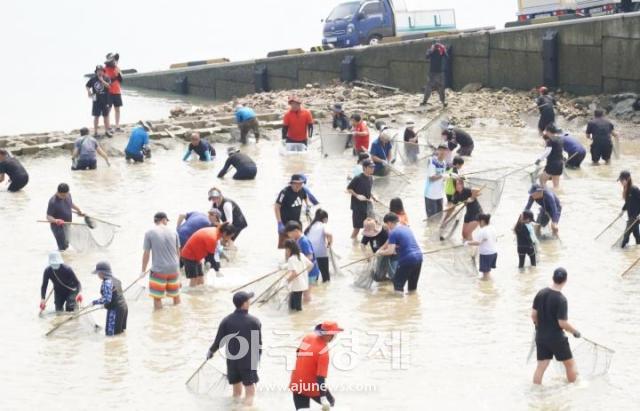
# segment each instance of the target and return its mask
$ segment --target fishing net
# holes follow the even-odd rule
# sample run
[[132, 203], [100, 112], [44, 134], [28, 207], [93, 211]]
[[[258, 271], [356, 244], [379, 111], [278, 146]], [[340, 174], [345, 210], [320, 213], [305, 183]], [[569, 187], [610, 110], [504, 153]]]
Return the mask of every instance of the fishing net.
[[475, 251], [473, 248], [461, 246], [454, 246], [434, 253], [429, 254], [428, 258], [433, 262], [444, 272], [452, 276], [457, 276], [461, 275], [468, 276], [475, 276], [478, 271], [476, 266]]
[[77, 251], [82, 252], [104, 248], [108, 247], [112, 243], [114, 239], [117, 226], [111, 224], [105, 223], [88, 218], [85, 218], [85, 224], [74, 223], [70, 224], [65, 224], [64, 228], [67, 240]]
[[[453, 235], [458, 227], [460, 227], [464, 217], [466, 207], [459, 205], [452, 210], [450, 214], [446, 212], [442, 213], [444, 217], [442, 222], [437, 231], [432, 233], [432, 237], [433, 241], [439, 240], [442, 241], [449, 240]], [[436, 216], [432, 217], [435, 218]]]
[[544, 168], [543, 166], [536, 166], [533, 170], [527, 171], [525, 170], [523, 177], [521, 177], [522, 184], [525, 184], [528, 188], [535, 184], [539, 184], [539, 179], [542, 172]]
[[[606, 375], [610, 368], [615, 352], [609, 348], [600, 345], [589, 340], [581, 339], [575, 346], [571, 348], [578, 372], [580, 378], [590, 379]], [[561, 375], [565, 375], [565, 368], [562, 362], [555, 361], [557, 372]]]
[[223, 361], [218, 359], [222, 357], [218, 355], [205, 362], [190, 379], [186, 383], [188, 389], [192, 392], [199, 395], [206, 395], [217, 396], [223, 394], [224, 391], [227, 385], [227, 377], [226, 373], [220, 370], [226, 369], [224, 367]]
[[350, 270], [354, 276], [354, 286], [363, 289], [370, 289], [374, 282], [383, 282], [391, 280], [394, 276], [397, 265], [395, 262], [394, 258], [387, 256], [374, 256], [361, 264], [355, 266]]
[[328, 132], [323, 130], [320, 134], [321, 151], [323, 158], [331, 156], [342, 156], [347, 148], [347, 143], [349, 139], [350, 133], [336, 132]]
[[491, 214], [496, 210], [500, 203], [505, 184], [505, 178], [492, 179], [483, 177], [467, 177], [467, 181], [473, 189], [481, 189], [480, 195], [476, 198], [480, 204], [484, 213]]
[[425, 145], [418, 143], [409, 143], [400, 138], [394, 138], [393, 143], [393, 158], [401, 160], [403, 164], [407, 165], [416, 164], [432, 151], [427, 148], [421, 146]]
[[335, 253], [331, 247], [329, 247], [328, 250], [328, 254], [332, 270], [332, 274], [335, 275], [340, 276], [344, 276], [344, 274], [339, 265], [339, 263], [340, 257]]
[[633, 230], [632, 222], [623, 217], [617, 220], [599, 239], [599, 241], [610, 243], [612, 248], [621, 248], [625, 235], [628, 235], [631, 239], [633, 236], [632, 232]]
[[398, 175], [397, 172], [392, 171], [389, 175], [382, 177], [374, 177], [373, 181], [372, 192], [377, 199], [385, 205], [389, 203], [389, 200], [395, 197], [400, 197], [405, 188], [409, 185], [409, 181], [407, 177], [402, 175]]

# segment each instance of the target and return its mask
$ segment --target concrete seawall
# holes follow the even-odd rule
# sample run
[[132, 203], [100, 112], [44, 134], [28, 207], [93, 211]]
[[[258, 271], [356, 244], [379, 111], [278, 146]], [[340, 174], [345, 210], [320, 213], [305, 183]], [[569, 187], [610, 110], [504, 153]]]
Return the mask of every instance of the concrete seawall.
[[[558, 87], [579, 95], [621, 92], [625, 91], [640, 92], [640, 13], [627, 14], [551, 23], [496, 31], [444, 37], [440, 40], [453, 47], [453, 89], [459, 89], [470, 83], [478, 83], [495, 88], [529, 89], [543, 84], [543, 36], [550, 30], [558, 31]], [[256, 92], [255, 72], [258, 67], [266, 67], [269, 89], [276, 90], [299, 88], [308, 83], [325, 84], [340, 78], [342, 59], [350, 55], [355, 57], [357, 79], [365, 78], [411, 92], [421, 91], [426, 81], [427, 63], [424, 58], [425, 51], [434, 42], [431, 38], [398, 43], [386, 44], [369, 47], [278, 57], [241, 62], [129, 75], [124, 79], [127, 86], [175, 92], [177, 81], [186, 77], [189, 94], [224, 100]]]

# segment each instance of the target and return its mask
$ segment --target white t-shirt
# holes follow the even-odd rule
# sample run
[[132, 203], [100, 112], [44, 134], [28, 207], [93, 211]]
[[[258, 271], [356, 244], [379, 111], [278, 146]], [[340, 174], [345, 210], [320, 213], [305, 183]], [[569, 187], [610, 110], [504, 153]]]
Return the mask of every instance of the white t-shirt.
[[427, 168], [427, 177], [426, 179], [424, 196], [429, 199], [436, 200], [441, 200], [444, 196], [444, 185], [445, 179], [443, 178], [437, 180], [431, 181], [429, 178], [438, 175], [443, 175], [446, 170], [446, 166], [445, 162], [439, 162], [437, 157], [433, 156], [429, 161]]
[[318, 222], [313, 224], [306, 235], [310, 241], [313, 247], [314, 253], [316, 258], [328, 257], [328, 252], [326, 244], [326, 236], [329, 232], [327, 228], [327, 225], [321, 222]]
[[480, 255], [492, 255], [497, 253], [497, 249], [496, 245], [497, 239], [495, 232], [491, 226], [485, 226], [475, 231], [473, 235], [474, 241], [480, 242], [479, 248], [478, 250]]
[[287, 269], [290, 273], [292, 271], [299, 275], [289, 283], [289, 290], [293, 292], [306, 291], [309, 287], [308, 270], [307, 272], [306, 267], [312, 263], [307, 259], [307, 257], [301, 254], [299, 259], [297, 256], [292, 256], [288, 259], [287, 264]]

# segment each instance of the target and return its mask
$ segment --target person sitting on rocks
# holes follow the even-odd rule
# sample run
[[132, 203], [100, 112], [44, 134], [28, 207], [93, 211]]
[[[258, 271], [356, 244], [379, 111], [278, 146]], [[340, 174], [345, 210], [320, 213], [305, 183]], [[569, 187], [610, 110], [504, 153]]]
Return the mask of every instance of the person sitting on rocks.
[[216, 157], [216, 152], [212, 145], [205, 139], [201, 139], [199, 132], [193, 132], [191, 136], [191, 141], [183, 158], [183, 161], [188, 161], [191, 157], [193, 151], [199, 156], [199, 160], [207, 162], [212, 161]]
[[106, 162], [109, 167], [110, 165], [108, 155], [102, 148], [95, 138], [89, 135], [89, 128], [83, 127], [80, 131], [80, 138], [77, 139], [74, 144], [74, 149], [72, 155], [72, 170], [93, 170], [97, 168], [97, 159], [96, 154], [99, 154]]

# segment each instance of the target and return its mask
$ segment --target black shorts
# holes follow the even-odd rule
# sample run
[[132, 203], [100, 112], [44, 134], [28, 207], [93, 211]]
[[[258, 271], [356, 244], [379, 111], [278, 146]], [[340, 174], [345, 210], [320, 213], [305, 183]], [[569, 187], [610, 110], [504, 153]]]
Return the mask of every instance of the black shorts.
[[547, 126], [555, 122], [555, 116], [547, 115], [541, 115], [541, 116], [538, 123], [538, 127], [539, 131], [543, 132]]
[[115, 107], [119, 107], [123, 106], [122, 98], [121, 94], [110, 94], [109, 97], [109, 104]]
[[229, 362], [227, 364], [227, 376], [229, 384], [236, 384], [241, 383], [245, 386], [249, 386], [255, 384], [259, 382], [259, 378], [256, 370], [246, 369], [242, 369], [236, 366]]
[[111, 106], [109, 105], [108, 101], [104, 101], [98, 100], [93, 102], [92, 107], [92, 116], [95, 117], [101, 117], [99, 116], [107, 117], [109, 114]]
[[464, 222], [465, 224], [479, 221], [479, 214], [474, 213], [472, 214], [466, 213], [464, 217]]
[[547, 162], [545, 166], [544, 171], [547, 175], [552, 176], [561, 176], [563, 173], [563, 169], [564, 165], [562, 161], [557, 161], [559, 162]]
[[184, 266], [185, 270], [185, 274], [188, 279], [192, 279], [205, 276], [204, 275], [202, 263], [191, 260], [183, 259]]
[[11, 179], [11, 183], [8, 187], [8, 191], [11, 192], [16, 192], [20, 190], [26, 186], [29, 180], [29, 179], [28, 175], [24, 175], [22, 176], [18, 176]]
[[496, 252], [495, 254], [487, 255], [480, 255], [479, 268], [479, 272], [484, 273], [491, 272], [491, 270], [496, 268], [497, 259], [498, 255]]
[[536, 339], [537, 356], [537, 361], [551, 360], [554, 356], [557, 361], [566, 361], [573, 358], [569, 343], [568, 338], [564, 337], [560, 339], [540, 341]]
[[352, 224], [354, 229], [359, 229], [363, 228], [363, 225], [364, 221], [368, 216], [367, 210], [358, 209], [354, 209], [353, 211], [352, 209]]
[[125, 151], [125, 154], [126, 160], [132, 160], [135, 162], [144, 162], [144, 156], [142, 153], [134, 154], [130, 153]]

